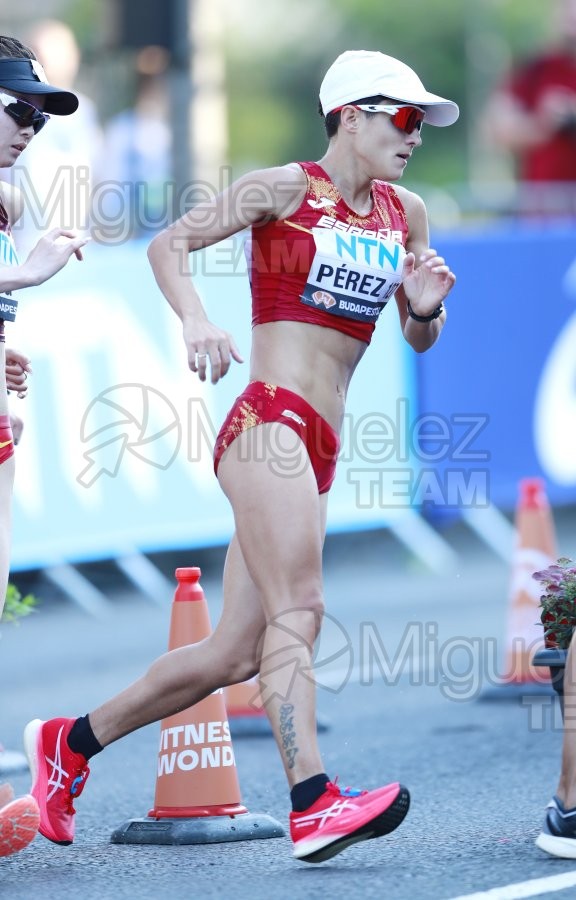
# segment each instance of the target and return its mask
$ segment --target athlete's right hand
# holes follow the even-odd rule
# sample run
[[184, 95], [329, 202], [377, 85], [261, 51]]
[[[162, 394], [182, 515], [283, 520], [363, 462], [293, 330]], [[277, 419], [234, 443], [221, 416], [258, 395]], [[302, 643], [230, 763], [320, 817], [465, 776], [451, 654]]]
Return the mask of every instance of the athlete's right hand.
[[73, 254], [79, 260], [83, 260], [82, 249], [90, 239], [89, 237], [79, 237], [75, 232], [56, 228], [52, 230], [39, 240], [28, 256], [22, 268], [25, 270], [27, 282], [31, 285], [39, 285], [47, 280], [63, 268]]
[[215, 384], [228, 372], [232, 358], [240, 363], [244, 361], [236, 345], [232, 335], [215, 326], [206, 319], [200, 320], [195, 319], [185, 321], [183, 328], [184, 339], [188, 353], [188, 363], [191, 371], [197, 373], [201, 381], [206, 381], [208, 360], [210, 361], [211, 377], [211, 383]]
[[32, 373], [31, 362], [29, 358], [17, 350], [6, 348], [5, 357], [5, 369], [6, 385], [8, 392], [15, 391], [20, 400], [26, 396], [28, 387], [26, 382], [28, 375]]

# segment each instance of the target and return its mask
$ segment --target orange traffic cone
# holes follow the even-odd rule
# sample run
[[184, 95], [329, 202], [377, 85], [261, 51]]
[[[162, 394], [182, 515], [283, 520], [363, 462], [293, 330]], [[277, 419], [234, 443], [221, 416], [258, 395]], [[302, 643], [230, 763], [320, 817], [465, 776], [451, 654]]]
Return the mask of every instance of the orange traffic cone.
[[272, 730], [261, 699], [258, 676], [252, 678], [245, 682], [226, 687], [224, 693], [226, 707], [232, 736], [239, 736], [272, 735]]
[[539, 601], [542, 587], [532, 577], [533, 573], [550, 565], [556, 558], [556, 541], [552, 516], [542, 480], [534, 478], [521, 480], [519, 501], [516, 513], [516, 544], [512, 572], [506, 646], [505, 682], [511, 684], [542, 683], [546, 674], [532, 666], [532, 659], [535, 652], [544, 647], [544, 632], [541, 624]]
[[[242, 683], [229, 686], [224, 689], [225, 703], [232, 737], [253, 736], [272, 736], [273, 732], [261, 698], [258, 675]], [[326, 732], [329, 728], [329, 724], [317, 715], [317, 732]]]
[[[242, 804], [223, 693], [221, 688], [193, 706], [162, 721], [154, 805], [147, 818], [131, 820], [112, 833], [112, 843], [188, 844], [258, 839], [284, 836], [281, 825], [269, 816], [250, 814]], [[169, 651], [204, 640], [211, 632], [207, 603], [199, 582], [200, 568], [178, 568], [175, 573], [178, 583], [173, 602], [170, 628]]]

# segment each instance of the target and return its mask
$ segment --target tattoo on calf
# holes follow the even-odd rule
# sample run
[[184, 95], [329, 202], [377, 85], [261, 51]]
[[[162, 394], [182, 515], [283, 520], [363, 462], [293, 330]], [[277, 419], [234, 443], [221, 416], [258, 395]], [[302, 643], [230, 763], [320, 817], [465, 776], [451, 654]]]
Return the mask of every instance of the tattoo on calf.
[[280, 732], [282, 739], [282, 745], [287, 761], [287, 765], [290, 770], [294, 767], [296, 754], [299, 752], [297, 746], [295, 746], [296, 734], [294, 729], [293, 718], [294, 708], [292, 704], [285, 703], [280, 708]]

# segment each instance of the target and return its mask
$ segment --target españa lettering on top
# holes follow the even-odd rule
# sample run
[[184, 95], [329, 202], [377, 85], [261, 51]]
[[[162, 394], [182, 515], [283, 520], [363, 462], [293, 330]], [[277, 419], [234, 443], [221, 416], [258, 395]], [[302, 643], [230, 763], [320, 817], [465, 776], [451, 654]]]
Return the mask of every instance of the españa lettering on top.
[[392, 241], [397, 243], [402, 244], [403, 240], [403, 233], [399, 230], [387, 228], [377, 230], [369, 229], [337, 219], [329, 215], [323, 214], [317, 221], [316, 226], [349, 234]]

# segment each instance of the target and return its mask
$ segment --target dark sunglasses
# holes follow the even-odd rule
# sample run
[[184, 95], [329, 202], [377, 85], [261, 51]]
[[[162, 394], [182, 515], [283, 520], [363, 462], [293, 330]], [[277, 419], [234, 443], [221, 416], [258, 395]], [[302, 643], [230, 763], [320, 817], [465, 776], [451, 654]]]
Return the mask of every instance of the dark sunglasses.
[[4, 112], [10, 116], [18, 125], [25, 127], [32, 126], [35, 135], [39, 132], [50, 118], [49, 115], [39, 110], [30, 103], [6, 93], [0, 91], [0, 101], [4, 108]]

